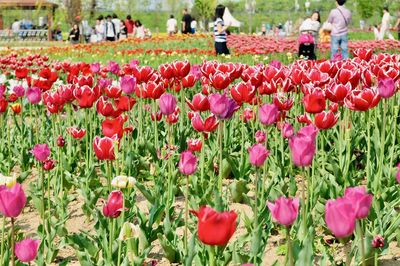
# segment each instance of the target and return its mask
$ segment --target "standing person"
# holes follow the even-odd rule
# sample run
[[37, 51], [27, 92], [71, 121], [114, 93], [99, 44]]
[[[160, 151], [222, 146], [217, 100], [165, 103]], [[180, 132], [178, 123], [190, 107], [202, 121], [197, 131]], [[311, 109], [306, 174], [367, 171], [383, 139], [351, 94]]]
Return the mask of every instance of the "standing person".
[[194, 18], [193, 18], [190, 25], [191, 25], [191, 33], [194, 34], [196, 33], [197, 23], [196, 19]]
[[145, 37], [145, 32], [144, 27], [141, 23], [140, 20], [136, 20], [135, 23], [135, 37], [140, 39], [144, 39]]
[[117, 36], [115, 24], [112, 22], [112, 18], [111, 15], [108, 15], [107, 18], [107, 20], [105, 24], [105, 36], [107, 41], [115, 41]]
[[398, 18], [396, 23], [394, 27], [395, 30], [397, 30], [398, 36], [398, 40], [400, 40], [400, 11], [399, 9], [397, 16]]
[[177, 20], [173, 17], [175, 16], [171, 14], [169, 19], [167, 21], [167, 32], [169, 36], [170, 36], [174, 35], [177, 31]]
[[182, 32], [183, 34], [187, 34], [191, 33], [191, 26], [192, 18], [190, 14], [189, 15], [188, 10], [186, 7], [183, 11], [182, 24]]
[[133, 35], [134, 29], [134, 22], [131, 17], [131, 15], [126, 16], [125, 25], [127, 32], [128, 37], [131, 37]]
[[120, 33], [119, 38], [120, 40], [125, 39], [126, 39], [128, 34], [127, 33], [127, 29], [124, 22], [122, 21], [120, 21]]
[[74, 24], [73, 27], [70, 32], [69, 37], [71, 44], [78, 44], [80, 40], [80, 32], [79, 28], [77, 24]]
[[299, 29], [300, 33], [303, 34], [310, 34], [313, 36], [315, 47], [316, 48], [318, 40], [319, 36], [318, 38], [319, 31], [321, 24], [320, 14], [318, 11], [314, 11], [311, 16], [312, 17], [307, 18], [301, 25]]
[[383, 11], [383, 15], [381, 24], [380, 29], [379, 40], [383, 40], [386, 34], [390, 40], [394, 40], [394, 38], [390, 31], [390, 25], [391, 15], [390, 15], [388, 7], [384, 7]]
[[14, 35], [17, 35], [20, 29], [20, 21], [19, 23], [18, 19], [15, 19], [13, 23], [12, 24], [11, 28]]
[[115, 13], [113, 15], [112, 21], [114, 24], [115, 25], [116, 39], [117, 40], [119, 39], [120, 31], [120, 21], [121, 21]]
[[97, 37], [97, 42], [100, 42], [104, 40], [105, 30], [105, 26], [103, 22], [102, 23], [103, 18], [101, 17], [99, 17], [96, 21], [95, 29], [95, 33]]
[[223, 16], [225, 11], [225, 6], [220, 4], [216, 7], [215, 14], [214, 31], [214, 35], [216, 54], [219, 55], [223, 54], [226, 55], [230, 54], [229, 50], [227, 47], [227, 35], [226, 31], [229, 26], [224, 24]]
[[348, 58], [348, 27], [351, 21], [352, 17], [351, 13], [344, 5], [347, 0], [336, 0], [336, 8], [331, 11], [328, 18], [328, 22], [332, 24], [331, 41], [331, 59], [335, 59], [335, 56], [338, 52], [339, 46], [341, 51], [343, 60]]

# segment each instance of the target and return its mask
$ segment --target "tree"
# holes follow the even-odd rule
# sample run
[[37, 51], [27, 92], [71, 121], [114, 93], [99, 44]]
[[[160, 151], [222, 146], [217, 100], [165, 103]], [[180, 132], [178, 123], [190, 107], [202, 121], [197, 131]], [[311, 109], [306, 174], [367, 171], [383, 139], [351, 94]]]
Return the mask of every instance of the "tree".
[[71, 26], [72, 25], [76, 22], [76, 18], [77, 16], [81, 16], [82, 8], [82, 4], [81, 0], [65, 0], [64, 3], [65, 6], [67, 10], [67, 14], [68, 22]]
[[367, 19], [372, 17], [374, 13], [376, 7], [376, 3], [372, 2], [374, 1], [366, 0], [358, 0], [357, 3], [357, 7], [358, 11], [363, 19]]
[[213, 17], [214, 15], [215, 8], [217, 4], [217, 0], [195, 0], [194, 7], [192, 13], [196, 13], [198, 15], [199, 19], [199, 20], [204, 22], [205, 29], [207, 32], [208, 28], [208, 23], [209, 19]]

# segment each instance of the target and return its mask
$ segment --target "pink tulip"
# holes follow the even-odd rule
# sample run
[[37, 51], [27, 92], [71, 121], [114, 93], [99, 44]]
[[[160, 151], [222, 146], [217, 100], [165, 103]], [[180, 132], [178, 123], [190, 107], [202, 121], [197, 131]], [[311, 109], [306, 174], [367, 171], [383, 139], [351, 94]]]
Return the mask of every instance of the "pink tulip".
[[159, 99], [159, 105], [161, 113], [166, 116], [173, 114], [175, 110], [177, 103], [176, 99], [173, 95], [168, 93], [164, 93]]
[[383, 98], [389, 98], [393, 96], [394, 95], [396, 91], [396, 87], [395, 82], [392, 78], [383, 78], [385, 79], [380, 79], [378, 83], [378, 91], [379, 95]]
[[198, 160], [196, 156], [190, 151], [183, 151], [180, 157], [179, 166], [179, 170], [182, 174], [187, 175], [191, 175], [196, 172], [197, 166], [197, 162]]
[[271, 212], [273, 219], [282, 225], [287, 226], [291, 226], [294, 222], [296, 219], [298, 215], [299, 205], [299, 199], [297, 198], [293, 198], [295, 199], [289, 198], [281, 197], [274, 202], [276, 203], [267, 202], [268, 207]]
[[350, 201], [344, 198], [339, 198], [335, 200], [328, 200], [325, 207], [325, 220], [328, 227], [337, 238], [344, 238], [349, 236], [354, 233], [356, 218], [356, 214], [354, 210], [353, 205]]
[[136, 78], [132, 76], [125, 76], [121, 78], [120, 83], [121, 90], [126, 94], [132, 94], [134, 91], [135, 93], [136, 83]]
[[221, 94], [215, 93], [208, 96], [208, 98], [210, 106], [210, 111], [221, 120], [226, 120], [232, 118], [233, 114], [241, 107], [236, 103], [236, 101], [226, 96], [226, 94]]
[[310, 125], [305, 126], [300, 129], [297, 133], [298, 136], [300, 134], [306, 136], [310, 136], [314, 141], [318, 133], [318, 129], [314, 124], [310, 124]]
[[16, 183], [12, 188], [8, 188], [4, 185], [0, 186], [0, 213], [7, 217], [15, 218], [20, 215], [20, 214], [26, 203], [26, 197], [23, 189], [21, 185], [22, 184]]
[[117, 190], [111, 192], [108, 198], [106, 205], [103, 206], [103, 215], [106, 217], [115, 218], [119, 217], [120, 214], [123, 208], [123, 200], [124, 202], [123, 194], [121, 191]]
[[373, 197], [373, 195], [366, 193], [366, 188], [363, 186], [358, 186], [360, 187], [346, 188], [344, 195], [344, 198], [348, 200], [353, 206], [356, 215], [356, 219], [363, 219], [367, 217], [372, 203]]
[[14, 87], [13, 90], [13, 91], [17, 97], [23, 97], [25, 94], [25, 88], [23, 86], [19, 85], [18, 85]]
[[23, 262], [29, 262], [34, 261], [36, 257], [38, 252], [38, 248], [40, 243], [40, 240], [35, 240], [28, 238], [26, 239], [16, 243], [15, 246], [15, 254], [20, 261]]
[[51, 152], [47, 144], [36, 144], [31, 152], [37, 160], [43, 162], [49, 157]]
[[255, 138], [258, 144], [259, 143], [264, 143], [266, 139], [266, 135], [263, 131], [259, 130], [255, 133]]
[[288, 122], [286, 123], [282, 126], [282, 131], [281, 129], [282, 135], [282, 137], [286, 139], [292, 137], [294, 134], [294, 130], [293, 126], [289, 123]]
[[29, 102], [33, 104], [38, 104], [41, 100], [41, 89], [37, 87], [29, 87], [26, 92], [26, 96]]
[[310, 133], [306, 135], [304, 133], [309, 131], [308, 126], [303, 128], [304, 131], [300, 130], [297, 135], [293, 136], [289, 139], [289, 146], [293, 162], [296, 166], [301, 167], [310, 166], [312, 162], [314, 156], [316, 152], [315, 139], [315, 135], [310, 130]]
[[277, 106], [273, 104], [263, 104], [259, 109], [259, 116], [260, 122], [264, 125], [270, 125], [274, 124], [277, 120], [279, 116], [279, 110]]
[[400, 184], [400, 162], [397, 167], [398, 168], [396, 178], [398, 183]]
[[249, 157], [250, 161], [253, 166], [259, 167], [263, 166], [264, 163], [270, 153], [262, 144], [256, 144], [249, 148]]

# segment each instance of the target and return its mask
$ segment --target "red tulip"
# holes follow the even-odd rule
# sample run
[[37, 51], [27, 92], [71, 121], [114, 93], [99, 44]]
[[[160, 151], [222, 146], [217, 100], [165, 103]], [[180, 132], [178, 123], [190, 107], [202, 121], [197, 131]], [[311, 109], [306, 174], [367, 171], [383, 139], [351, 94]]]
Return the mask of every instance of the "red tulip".
[[374, 237], [371, 243], [371, 246], [374, 248], [383, 248], [385, 245], [385, 240], [382, 236], [378, 235]]
[[353, 234], [355, 228], [356, 216], [353, 208], [353, 204], [346, 199], [342, 198], [339, 198], [335, 200], [328, 200], [325, 206], [325, 220], [328, 227], [337, 238], [345, 238]]
[[34, 261], [37, 255], [40, 242], [40, 240], [34, 240], [29, 238], [18, 242], [15, 245], [15, 254], [17, 257], [21, 262], [29, 262]]
[[175, 75], [173, 66], [170, 64], [161, 64], [159, 67], [159, 71], [161, 75], [164, 79], [168, 79], [168, 80], [174, 77], [174, 75]]
[[303, 98], [303, 102], [305, 109], [306, 112], [311, 113], [319, 113], [323, 111], [326, 107], [326, 102], [325, 97], [322, 91], [318, 89], [315, 89], [314, 91], [309, 94], [308, 94]]
[[249, 83], [240, 82], [231, 88], [230, 92], [233, 99], [240, 105], [244, 102], [247, 103], [251, 103], [254, 97], [256, 92], [256, 88]]
[[5, 112], [7, 110], [8, 104], [7, 100], [3, 98], [0, 97], [0, 114]]
[[223, 90], [227, 88], [231, 82], [229, 74], [226, 74], [221, 72], [217, 72], [214, 74], [209, 76], [210, 81], [212, 86], [216, 89], [219, 90]]
[[326, 98], [333, 102], [338, 103], [343, 102], [352, 89], [350, 83], [345, 84], [347, 85], [340, 84], [336, 84], [336, 83], [329, 86], [328, 85], [325, 91], [326, 95]]
[[15, 218], [20, 215], [20, 214], [26, 203], [26, 197], [23, 189], [21, 185], [22, 184], [17, 183], [11, 188], [7, 188], [6, 186], [2, 185], [0, 187], [0, 213], [5, 216], [8, 217]]
[[282, 225], [287, 226], [287, 227], [292, 225], [296, 219], [298, 215], [299, 205], [299, 199], [297, 198], [294, 199], [290, 198], [281, 197], [274, 202], [276, 203], [267, 202], [268, 207], [274, 220], [281, 224]]
[[339, 115], [335, 115], [332, 111], [325, 112], [327, 111], [324, 111], [315, 115], [315, 126], [320, 129], [328, 129], [333, 127], [337, 122], [339, 118]]
[[[116, 117], [118, 116], [123, 112], [117, 108], [118, 109], [114, 109], [114, 107], [112, 104], [112, 103], [106, 101], [104, 96], [100, 97], [96, 104], [96, 109], [98, 113], [106, 117]], [[115, 101], [119, 103], [118, 100], [115, 100]]]
[[49, 158], [47, 159], [43, 162], [43, 168], [44, 170], [49, 171], [53, 169], [54, 169], [56, 162], [54, 159]]
[[[144, 83], [145, 93], [141, 95], [144, 98], [158, 99], [164, 94], [165, 90], [165, 89], [162, 83], [156, 83], [151, 81], [145, 84]], [[137, 97], [139, 97], [141, 96], [137, 94], [139, 93], [136, 93]]]
[[370, 61], [371, 58], [373, 54], [373, 50], [371, 49], [367, 49], [361, 48], [353, 51], [353, 55], [356, 57], [360, 58], [361, 60]]
[[207, 206], [201, 206], [198, 211], [191, 210], [190, 212], [198, 217], [198, 236], [200, 240], [206, 245], [219, 246], [224, 246], [227, 244], [234, 233], [236, 228], [236, 223], [237, 215], [234, 211], [218, 213], [213, 209]]
[[208, 97], [200, 93], [193, 95], [192, 103], [187, 99], [186, 98], [186, 102], [190, 109], [196, 112], [203, 112], [209, 110], [210, 106], [209, 104]]
[[18, 68], [15, 70], [15, 74], [16, 78], [21, 79], [23, 79], [27, 77], [28, 75], [28, 68], [24, 67], [20, 67], [22, 68]]
[[94, 139], [93, 146], [95, 153], [99, 160], [115, 160], [114, 147], [116, 140], [116, 138], [105, 137], [103, 138], [96, 136]]
[[174, 61], [172, 64], [174, 71], [175, 77], [182, 79], [182, 78], [187, 76], [189, 74], [190, 70], [190, 62], [187, 60], [183, 61]]
[[67, 130], [67, 134], [68, 132], [73, 138], [77, 139], [81, 139], [85, 136], [86, 132], [86, 130], [84, 129], [80, 129], [73, 127], [69, 127], [65, 130]]
[[245, 108], [243, 111], [243, 115], [241, 117], [244, 123], [248, 123], [250, 121], [255, 119], [255, 116], [253, 110], [249, 108]]
[[[119, 112], [123, 112], [129, 111], [133, 108], [136, 103], [136, 99], [132, 97], [128, 96], [121, 96], [118, 98], [114, 99], [115, 104]], [[115, 112], [114, 115], [118, 113], [118, 112]]]
[[280, 112], [281, 111], [286, 111], [290, 110], [293, 106], [294, 102], [293, 98], [287, 98], [287, 96], [285, 94], [279, 93], [275, 95], [273, 99], [273, 104], [277, 106]]
[[123, 203], [124, 199], [123, 194], [121, 191], [117, 190], [116, 191], [112, 191], [109, 196], [107, 202], [103, 207], [103, 215], [106, 217], [113, 218], [117, 218], [121, 214], [123, 207]]
[[90, 87], [85, 85], [86, 86], [79, 87], [73, 91], [73, 94], [78, 103], [81, 108], [90, 108], [94, 105], [93, 104], [97, 99], [97, 97], [95, 93]]
[[104, 90], [105, 94], [110, 98], [117, 98], [121, 96], [122, 92], [122, 91], [119, 87], [115, 86], [107, 86]]
[[360, 187], [356, 187], [346, 188], [344, 195], [344, 198], [348, 200], [352, 205], [354, 209], [356, 217], [356, 219], [363, 219], [367, 217], [372, 203], [373, 197], [373, 195], [366, 193], [366, 188], [363, 186], [358, 186]]
[[57, 146], [61, 148], [65, 146], [65, 140], [62, 135], [59, 135], [57, 139]]
[[192, 74], [190, 74], [188, 75], [182, 79], [182, 86], [185, 88], [190, 88], [194, 87], [195, 84], [197, 80], [195, 76]]
[[346, 106], [350, 109], [356, 111], [366, 111], [373, 108], [378, 104], [380, 100], [380, 96], [375, 89], [365, 89], [361, 91], [359, 90], [353, 90], [348, 97], [344, 101]]
[[116, 136], [120, 139], [122, 138], [124, 131], [124, 130], [123, 126], [126, 120], [121, 116], [118, 117], [114, 119], [106, 119], [106, 120], [102, 122], [102, 132], [104, 136], [112, 138], [112, 137]]
[[202, 148], [202, 141], [199, 139], [188, 139], [187, 143], [188, 147], [189, 150], [193, 152], [196, 152], [201, 150]]
[[21, 113], [22, 109], [22, 105], [20, 103], [16, 103], [11, 105], [11, 109], [16, 115], [17, 113], [17, 115]]

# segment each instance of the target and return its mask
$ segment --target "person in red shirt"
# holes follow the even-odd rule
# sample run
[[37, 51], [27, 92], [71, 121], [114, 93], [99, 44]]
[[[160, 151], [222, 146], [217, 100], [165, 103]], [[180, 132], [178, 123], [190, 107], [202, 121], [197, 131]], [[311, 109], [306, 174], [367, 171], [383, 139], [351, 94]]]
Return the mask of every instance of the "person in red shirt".
[[133, 36], [134, 30], [134, 22], [131, 17], [132, 16], [128, 15], [125, 21], [125, 26], [127, 30], [128, 37], [129, 37]]

